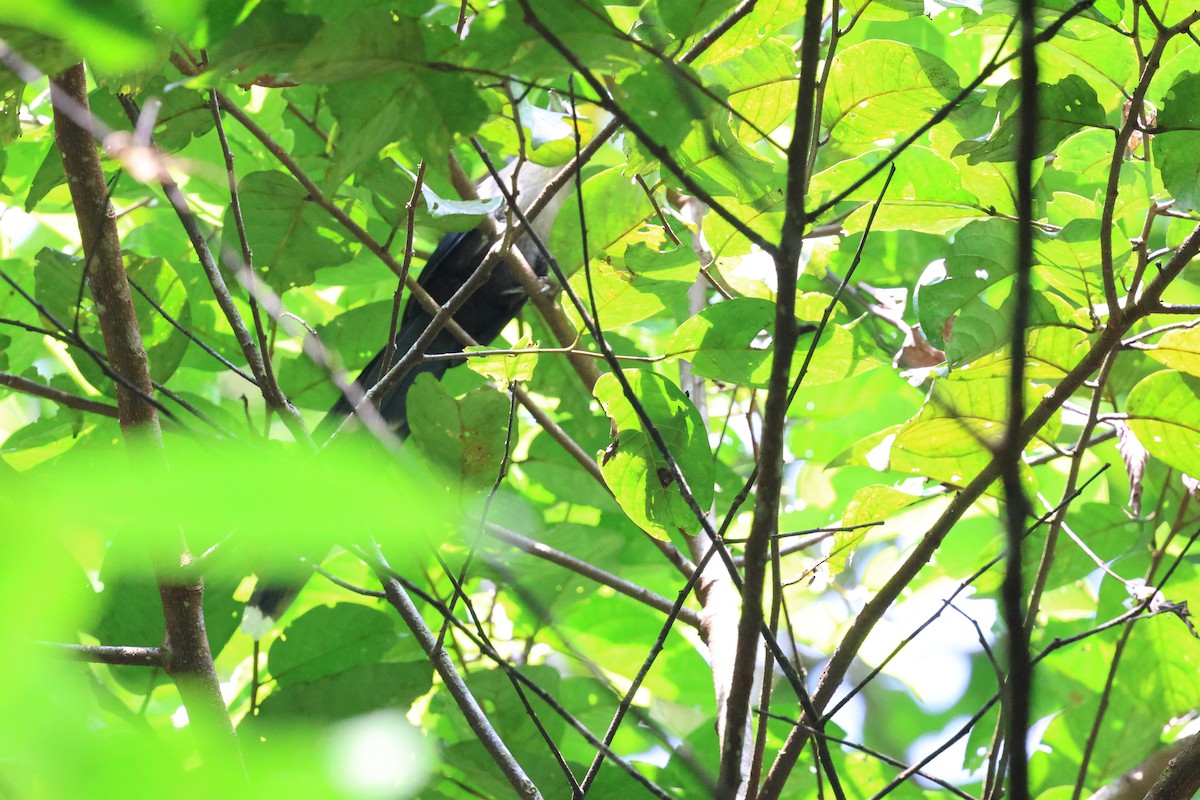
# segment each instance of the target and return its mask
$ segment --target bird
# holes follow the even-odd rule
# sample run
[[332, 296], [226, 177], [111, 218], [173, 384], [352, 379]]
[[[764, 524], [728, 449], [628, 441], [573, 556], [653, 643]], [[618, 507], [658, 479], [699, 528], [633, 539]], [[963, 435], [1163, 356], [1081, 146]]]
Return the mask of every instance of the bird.
[[[484, 224], [465, 232], [448, 233], [442, 237], [418, 278], [418, 284], [440, 305], [444, 305], [481, 263], [493, 244]], [[518, 313], [528, 297], [505, 264], [498, 263], [484, 286], [470, 297], [453, 318], [475, 340], [482, 343], [492, 342]], [[432, 321], [433, 315], [411, 296], [400, 320], [390, 364], [383, 364], [388, 350], [380, 351], [363, 369], [355, 382], [365, 392], [377, 383], [389, 367], [405, 355]], [[409, 433], [406, 402], [407, 392], [418, 375], [429, 374], [439, 379], [451, 368], [463, 363], [465, 359], [426, 360], [411, 371], [377, 403], [379, 413], [401, 440]], [[525, 162], [517, 172], [517, 198], [524, 212], [557, 173], [556, 168]], [[351, 401], [342, 394], [318, 427], [317, 438], [321, 440], [353, 412]], [[534, 232], [544, 244], [548, 239], [553, 219], [564, 199], [559, 193], [530, 224]], [[514, 244], [540, 278], [546, 276], [548, 265], [529, 236], [523, 236]], [[462, 352], [465, 345], [444, 327], [426, 350], [426, 355], [443, 355]], [[475, 188], [480, 199], [500, 198], [501, 192], [490, 175]], [[498, 174], [510, 192], [515, 161]], [[503, 219], [503, 203], [495, 211], [495, 219]]]
[[[444, 305], [481, 264], [494, 242], [487, 221], [466, 232], [448, 233], [441, 238], [416, 281], [440, 305]], [[495, 265], [487, 282], [470, 297], [452, 317], [476, 342], [487, 343], [495, 339], [522, 308], [528, 296], [503, 260]], [[241, 630], [258, 642], [274, 628], [303, 586], [303, 575], [293, 568], [281, 580], [260, 574], [258, 583], [242, 614]], [[434, 316], [410, 295], [401, 316], [388, 365], [383, 362], [390, 352], [387, 347], [370, 360], [355, 381], [363, 393], [373, 387], [390, 365], [402, 359], [428, 327]], [[424, 360], [404, 374], [392, 389], [376, 401], [379, 414], [401, 441], [408, 436], [407, 395], [418, 375], [428, 374], [438, 379], [466, 358]], [[496, 175], [525, 212], [557, 173], [558, 168], [513, 161]], [[353, 412], [353, 404], [342, 394], [315, 430], [318, 441], [329, 438]], [[559, 191], [530, 223], [532, 233], [545, 243], [566, 195]], [[550, 267], [528, 232], [513, 243], [540, 277], [545, 277]], [[444, 327], [425, 351], [427, 355], [463, 353], [465, 345]], [[503, 197], [496, 180], [489, 176], [475, 186], [480, 199]], [[503, 221], [505, 210], [502, 200], [492, 216]], [[512, 177], [516, 173], [516, 192], [512, 193]]]

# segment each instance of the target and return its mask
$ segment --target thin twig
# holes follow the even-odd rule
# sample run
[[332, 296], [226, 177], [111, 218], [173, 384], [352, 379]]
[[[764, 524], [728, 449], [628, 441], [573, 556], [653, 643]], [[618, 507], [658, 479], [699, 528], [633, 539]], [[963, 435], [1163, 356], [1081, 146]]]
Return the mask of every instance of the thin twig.
[[87, 645], [69, 643], [41, 642], [41, 645], [63, 652], [78, 660], [93, 663], [161, 668], [165, 666], [162, 648], [155, 647]]
[[50, 400], [62, 406], [89, 413], [96, 414], [114, 419], [118, 419], [118, 408], [110, 404], [77, 396], [56, 388], [5, 372], [0, 372], [0, 384], [21, 393]]
[[[419, 164], [411, 197], [405, 207], [406, 235], [401, 271], [393, 299], [393, 305], [387, 338], [381, 365], [380, 376], [390, 368], [396, 348], [396, 339], [399, 323], [403, 292], [408, 279], [413, 255], [413, 247], [415, 231], [416, 205], [423, 187], [426, 168], [426, 164], [423, 159]], [[384, 245], [385, 250], [390, 251], [390, 238]]]
[[[484, 530], [491, 537], [511, 545], [528, 554], [558, 565], [581, 576], [596, 582], [659, 611], [670, 613], [675, 604], [667, 598], [600, 568], [588, 561], [576, 557], [494, 523], [487, 523]], [[681, 622], [695, 628], [700, 626], [700, 617], [694, 610], [684, 607], [676, 614]]]
[[495, 730], [445, 651], [436, 647], [436, 639], [402, 585], [387, 573], [383, 561], [372, 565], [384, 589], [388, 602], [395, 608], [426, 654], [478, 739], [500, 769], [517, 795], [525, 800], [540, 800], [542, 795]]

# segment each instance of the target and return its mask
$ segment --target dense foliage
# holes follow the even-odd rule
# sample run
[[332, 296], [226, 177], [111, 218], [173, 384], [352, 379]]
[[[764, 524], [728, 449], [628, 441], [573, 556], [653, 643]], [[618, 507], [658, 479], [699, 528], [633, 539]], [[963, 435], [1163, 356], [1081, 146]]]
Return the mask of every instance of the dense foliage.
[[[1188, 748], [1200, 698], [1200, 652], [1185, 604], [1199, 589], [1200, 288], [1190, 261], [1200, 248], [1200, 11], [1179, 0], [758, 0], [508, 0], [485, 3], [193, 0], [1, 2], [0, 23], [0, 611], [0, 796], [508, 797], [521, 790], [513, 763], [548, 797], [706, 797], [728, 778], [731, 743], [752, 724], [734, 779], [770, 797], [999, 797], [1005, 788], [1008, 703], [1030, 702], [1029, 791], [1040, 798], [1142, 797], [1170, 757]], [[438, 382], [423, 377], [408, 398], [412, 437], [401, 446], [369, 425], [314, 445], [308, 437], [340, 389], [388, 340], [396, 311], [441, 235], [477, 227], [498, 205], [463, 193], [489, 170], [491, 164], [582, 165], [547, 242], [569, 285], [537, 296], [498, 341]], [[110, 201], [154, 392], [115, 377], [107, 309], [91, 288], [104, 255], [79, 233], [104, 224], [79, 200]], [[175, 587], [203, 578], [203, 621], [238, 747], [206, 745], [204, 691], [157, 649], [162, 641]], [[299, 555], [322, 565], [259, 658], [236, 626], [255, 573], [294, 572]], [[1019, 562], [1035, 679], [1002, 698], [1012, 620], [1000, 614], [1007, 513], [1026, 507]], [[742, 573], [753, 588], [755, 563], [765, 565], [762, 613], [783, 664], [736, 649]], [[101, 148], [102, 181], [85, 181], [69, 160], [69, 125], [89, 126]], [[1020, 43], [1037, 47], [1037, 114], [1021, 117]], [[87, 107], [67, 105], [56, 88], [87, 64]], [[162, 447], [130, 423], [131, 403], [162, 421]], [[999, 480], [1006, 454], [1020, 457], [1020, 505]], [[1034, 180], [1030, 222], [1018, 191], [1022, 152]], [[819, 48], [804, 37], [806, 7], [820, 10]], [[1034, 39], [1018, 32], [1017, 9], [1033, 7]], [[1028, 423], [1010, 432], [1009, 411], [1021, 393]], [[1027, 276], [1033, 295], [1014, 329], [1018, 290]], [[712, 531], [725, 542], [696, 582]], [[1031, 235], [1032, 275], [1021, 269], [1022, 230]], [[790, 366], [774, 345], [798, 336]], [[1015, 360], [1025, 369], [1020, 393], [1009, 385]], [[724, 716], [731, 692], [750, 710]]]

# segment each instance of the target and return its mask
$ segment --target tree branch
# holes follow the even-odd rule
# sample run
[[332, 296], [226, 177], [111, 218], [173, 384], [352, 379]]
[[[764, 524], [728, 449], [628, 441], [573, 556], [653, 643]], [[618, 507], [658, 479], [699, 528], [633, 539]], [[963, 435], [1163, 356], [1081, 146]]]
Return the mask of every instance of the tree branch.
[[[788, 150], [788, 170], [785, 214], [780, 245], [773, 253], [777, 283], [772, 362], [762, 426], [754, 515], [744, 552], [742, 607], [722, 745], [718, 797], [737, 797], [747, 776], [743, 774], [743, 754], [754, 672], [760, 649], [759, 642], [764, 620], [763, 603], [769, 544], [777, 532], [782, 488], [785, 425], [791, 390], [791, 366], [800, 331], [795, 316], [797, 281], [804, 233], [810, 222], [805, 202], [810, 175], [808, 167], [815, 111], [814, 106], [824, 6], [823, 0], [806, 0], [800, 57], [800, 73], [792, 137]], [[824, 740], [816, 742], [835, 798], [844, 797]], [[810, 707], [804, 709], [815, 728], [821, 723]]]
[[[825, 708], [840, 684], [867, 636], [900, 594], [922, 569], [960, 518], [983, 494], [998, 476], [998, 463], [994, 458], [978, 475], [953, 498], [942, 514], [880, 589], [865, 605], [853, 621], [830, 657], [813, 698], [817, 709]], [[1122, 337], [1134, 323], [1155, 310], [1165, 289], [1200, 252], [1200, 225], [1182, 241], [1171, 259], [1147, 286], [1143, 295], [1118, 322], [1112, 323], [1101, 332], [1095, 344], [1074, 368], [1042, 400], [1025, 421], [1018, 440], [1025, 445], [1101, 365], [1112, 349], [1119, 347]], [[773, 780], [772, 776], [790, 771], [808, 738], [806, 733], [797, 728], [791, 733], [776, 758], [764, 788], [763, 797], [776, 797], [766, 794], [766, 784], [782, 789], [783, 773]]]
[[47, 385], [5, 372], [0, 372], [0, 384], [19, 392], [53, 401], [63, 406], [77, 410], [117, 419], [119, 415], [119, 409], [113, 405], [77, 396]]
[[88, 645], [68, 643], [43, 642], [45, 646], [61, 651], [78, 660], [93, 663], [162, 668], [164, 664], [164, 654], [162, 648], [154, 647]]
[[[1089, 800], [1150, 800], [1153, 796], [1152, 791], [1166, 791], [1169, 787], [1161, 784], [1174, 779], [1168, 777], [1167, 771], [1172, 768], [1172, 762], [1194, 750], [1200, 745], [1200, 734], [1194, 734], [1178, 740], [1154, 752], [1135, 767], [1122, 775], [1111, 783], [1090, 796]], [[1161, 794], [1159, 798], [1176, 797], [1187, 797], [1192, 796], [1181, 787], [1178, 794]]]
[[[489, 536], [506, 543], [526, 553], [555, 564], [616, 591], [659, 611], [669, 613], [675, 604], [672, 600], [597, 567], [583, 560], [496, 524], [488, 522], [484, 530]], [[692, 609], [682, 608], [677, 615], [680, 621], [697, 629], [701, 624], [700, 615]]]
[[384, 589], [388, 601], [398, 612], [423, 649], [477, 737], [499, 767], [518, 796], [526, 800], [541, 800], [542, 795], [517, 761], [495, 729], [459, 674], [453, 662], [443, 649], [437, 647], [436, 636], [426, 623], [399, 581], [387, 574], [386, 565], [379, 563], [373, 565]]
[[[128, 443], [140, 445], [138, 454], [165, 461], [158, 417], [154, 406], [145, 400], [153, 391], [147, 356], [135, 313], [117, 231], [107, 200], [107, 188], [91, 129], [80, 125], [64, 108], [88, 110], [87, 81], [84, 65], [79, 62], [54, 78], [50, 83], [54, 114], [55, 141], [61, 155], [89, 269], [85, 278], [95, 300], [100, 327], [111, 368], [139, 391], [131, 391], [123, 382], [117, 383], [118, 417]], [[203, 617], [203, 582], [186, 574], [191, 559], [182, 541], [178, 564], [155, 564], [167, 635], [162, 650], [164, 668], [176, 684], [204, 754], [216, 761], [240, 763], [241, 757], [213, 663]]]

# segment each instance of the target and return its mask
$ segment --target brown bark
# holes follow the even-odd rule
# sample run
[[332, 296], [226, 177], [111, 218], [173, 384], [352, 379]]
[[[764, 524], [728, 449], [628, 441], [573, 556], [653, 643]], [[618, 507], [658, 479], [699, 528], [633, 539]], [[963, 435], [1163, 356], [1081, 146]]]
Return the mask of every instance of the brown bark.
[[113, 370], [128, 381], [129, 385], [117, 384], [118, 416], [121, 426], [128, 433], [136, 429], [139, 438], [162, 441], [157, 412], [146, 399], [153, 391], [146, 354], [123, 264], [121, 249], [112, 209], [107, 201], [108, 193], [92, 133], [59, 109], [72, 100], [77, 108], [87, 111], [86, 73], [82, 64], [77, 64], [54, 78], [51, 84], [51, 97], [55, 107], [55, 140], [61, 156], [80, 231], [85, 257], [86, 279], [94, 299], [106, 350]]
[[[55, 110], [55, 141], [61, 156], [83, 244], [87, 285], [92, 294], [109, 364], [125, 381], [117, 383], [118, 418], [128, 444], [139, 443], [137, 457], [165, 462], [160, 424], [154, 405], [149, 401], [153, 392], [148, 360], [134, 308], [115, 221], [93, 133], [88, 124], [87, 74], [81, 62], [52, 78], [51, 97]], [[177, 686], [190, 719], [199, 734], [199, 745], [207, 760], [240, 763], [235, 735], [220, 690], [205, 629], [202, 604], [203, 582], [186, 570], [191, 558], [182, 542], [177, 564], [155, 564], [166, 629], [163, 656], [164, 667]]]
[[1200, 790], [1200, 737], [1193, 736], [1188, 739], [1179, 753], [1169, 760], [1166, 768], [1150, 790], [1145, 796], [1145, 800], [1189, 800]]

